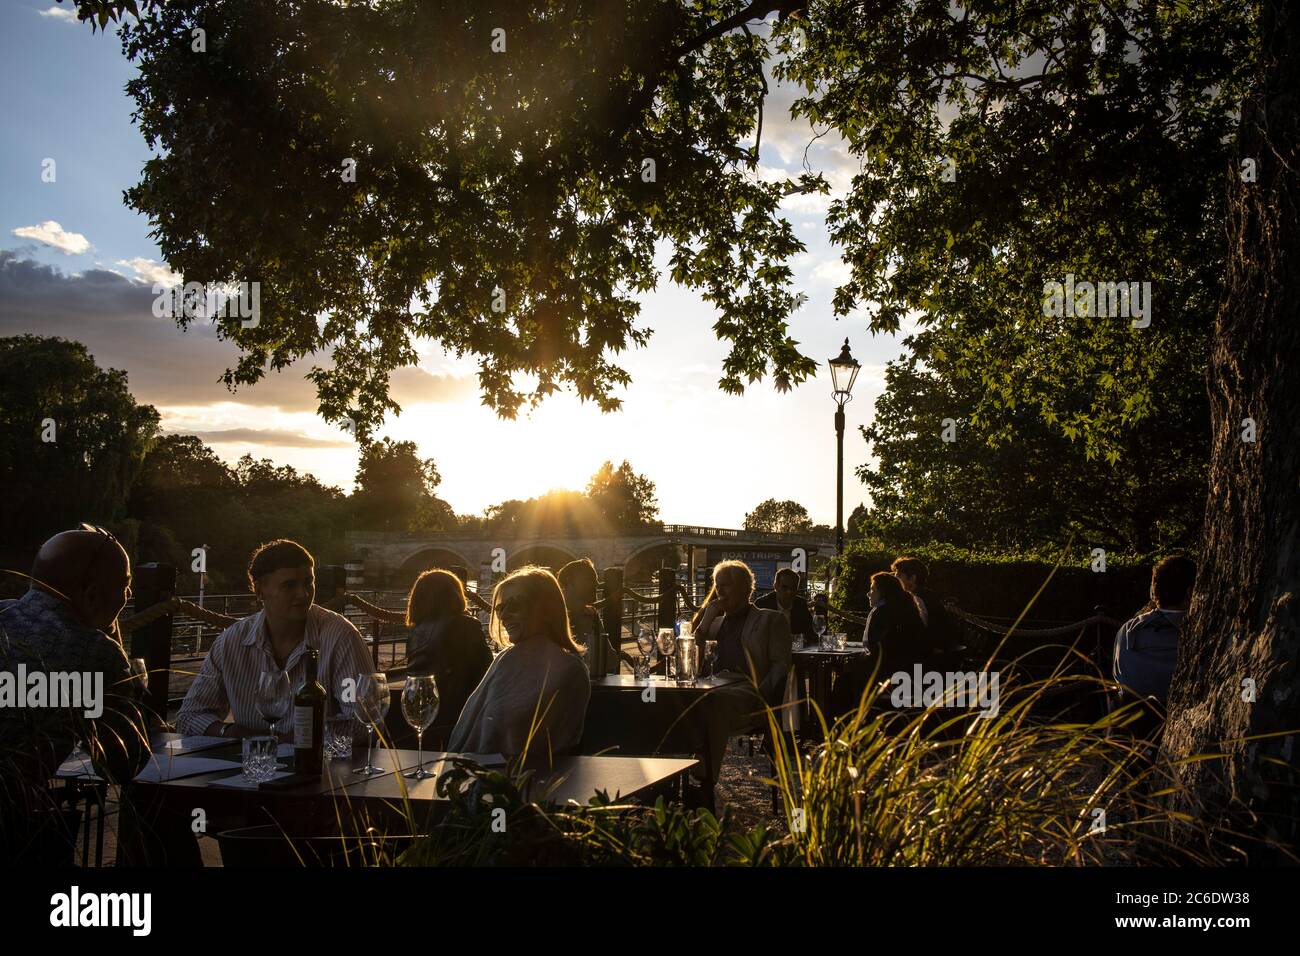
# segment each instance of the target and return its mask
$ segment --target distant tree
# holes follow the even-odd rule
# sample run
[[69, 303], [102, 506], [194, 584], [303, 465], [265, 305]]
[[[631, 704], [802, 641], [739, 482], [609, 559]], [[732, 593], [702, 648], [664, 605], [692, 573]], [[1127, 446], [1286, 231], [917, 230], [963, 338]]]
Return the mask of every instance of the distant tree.
[[447, 530], [455, 526], [456, 520], [449, 506], [434, 493], [441, 480], [433, 458], [419, 458], [417, 445], [412, 441], [396, 441], [387, 438], [363, 446], [358, 462], [355, 487], [350, 502], [356, 529], [379, 531], [432, 531]]
[[540, 535], [567, 535], [574, 536], [599, 532], [605, 527], [604, 520], [588, 496], [576, 491], [556, 489], [536, 498], [524, 500], [512, 499], [486, 509], [483, 521], [484, 529], [492, 534], [510, 537], [526, 537]]
[[745, 516], [743, 527], [747, 530], [770, 532], [795, 533], [810, 531], [813, 526], [806, 508], [793, 500], [779, 500], [770, 498], [757, 505], [754, 510]]
[[107, 524], [125, 517], [127, 498], [159, 429], [159, 415], [153, 407], [138, 405], [128, 390], [125, 371], [99, 368], [83, 344], [56, 338], [25, 335], [0, 339], [0, 526], [6, 545], [26, 549], [82, 520]]
[[193, 576], [193, 549], [207, 545], [209, 584], [237, 584], [240, 554], [256, 544], [242, 535], [252, 523], [243, 504], [240, 482], [235, 470], [221, 461], [212, 449], [193, 435], [165, 435], [153, 443], [129, 498], [129, 515], [138, 521], [136, 560], [172, 562], [180, 574], [179, 585], [187, 591], [198, 582]]
[[854, 540], [866, 536], [866, 524], [869, 512], [866, 503], [861, 503], [852, 510], [846, 522], [845, 534], [846, 540]]
[[607, 460], [590, 479], [587, 489], [587, 494], [599, 515], [610, 528], [619, 531], [635, 531], [654, 526], [658, 515], [658, 507], [655, 484], [649, 479], [636, 473], [628, 461], [624, 460], [617, 469]]
[[1203, 510], [1208, 449], [1208, 407], [1202, 383], [1190, 373], [1167, 380], [1162, 401], [1120, 437], [1124, 453], [1112, 461], [1100, 456], [1089, 457], [1083, 440], [1069, 438], [1044, 421], [1031, 405], [1020, 405], [991, 417], [980, 412], [983, 386], [953, 373], [949, 351], [942, 344], [952, 333], [930, 328], [908, 339], [910, 353], [886, 366], [884, 392], [878, 397], [872, 422], [860, 430], [870, 445], [873, 461], [857, 470], [871, 496], [870, 532], [889, 548], [905, 549], [936, 540], [965, 548], [1040, 551], [1063, 547], [1069, 541], [1139, 554], [1195, 547]]

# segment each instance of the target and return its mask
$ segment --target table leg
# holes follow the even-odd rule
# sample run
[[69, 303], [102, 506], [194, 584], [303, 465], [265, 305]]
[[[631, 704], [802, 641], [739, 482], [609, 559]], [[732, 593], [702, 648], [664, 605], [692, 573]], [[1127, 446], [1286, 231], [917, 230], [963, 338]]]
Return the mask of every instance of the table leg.
[[86, 788], [79, 785], [76, 790], [78, 800], [84, 799], [83, 824], [83, 843], [82, 866], [89, 867], [89, 855], [91, 820], [91, 799], [90, 794]]
[[98, 807], [98, 811], [95, 864], [97, 868], [103, 866], [103, 848], [105, 836], [105, 820], [108, 783], [96, 786], [96, 792]]

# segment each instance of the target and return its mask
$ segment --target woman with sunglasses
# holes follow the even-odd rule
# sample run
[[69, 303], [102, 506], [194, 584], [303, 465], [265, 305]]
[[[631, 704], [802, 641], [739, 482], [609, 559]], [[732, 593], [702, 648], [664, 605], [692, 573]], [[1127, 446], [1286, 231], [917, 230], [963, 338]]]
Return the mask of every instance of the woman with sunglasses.
[[548, 763], [551, 757], [574, 752], [581, 736], [590, 692], [590, 681], [582, 659], [583, 649], [573, 642], [563, 595], [555, 575], [543, 568], [527, 567], [512, 573], [495, 588], [489, 637], [503, 647], [465, 705], [449, 740], [448, 751], [525, 757]]

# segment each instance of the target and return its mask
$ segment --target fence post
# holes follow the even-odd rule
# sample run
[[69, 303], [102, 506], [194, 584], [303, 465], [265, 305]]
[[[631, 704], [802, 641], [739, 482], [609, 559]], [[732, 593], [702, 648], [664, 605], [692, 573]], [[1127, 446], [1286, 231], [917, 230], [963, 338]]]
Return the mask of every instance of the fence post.
[[[618, 662], [617, 651], [621, 651], [622, 643], [623, 611], [623, 594], [624, 576], [622, 567], [612, 567], [604, 570], [603, 574], [604, 596], [603, 619], [607, 646], [613, 649], [613, 661]], [[602, 676], [609, 673], [608, 658], [606, 654], [603, 669], [598, 672], [593, 671], [592, 676]]]
[[[167, 719], [173, 623], [173, 614], [169, 613], [134, 630], [131, 635], [130, 656], [144, 658], [149, 677], [147, 704], [163, 721]], [[147, 563], [133, 568], [132, 585], [137, 613], [173, 597], [175, 593], [176, 569], [169, 563]]]
[[348, 572], [343, 566], [333, 565], [319, 567], [316, 578], [316, 603], [323, 605], [334, 599], [340, 591], [344, 589], [348, 576]]
[[677, 607], [676, 578], [676, 569], [669, 565], [665, 564], [658, 570], [658, 619], [657, 628], [674, 627], [676, 619]]

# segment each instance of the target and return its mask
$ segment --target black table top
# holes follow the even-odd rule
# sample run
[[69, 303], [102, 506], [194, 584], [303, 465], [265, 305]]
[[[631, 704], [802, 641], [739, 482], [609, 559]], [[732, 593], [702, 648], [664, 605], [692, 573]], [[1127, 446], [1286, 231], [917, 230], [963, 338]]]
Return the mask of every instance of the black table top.
[[[416, 767], [417, 750], [375, 748], [372, 762], [385, 773], [369, 777], [352, 773], [365, 762], [365, 748], [357, 746], [352, 757], [326, 761], [325, 774], [285, 790], [223, 786], [221, 781], [241, 775], [238, 767], [225, 767], [207, 772], [159, 782], [137, 780], [137, 785], [155, 786], [182, 791], [208, 790], [293, 798], [317, 798], [337, 794], [347, 799], [410, 800], [421, 802], [439, 799], [435, 790], [436, 778], [418, 781], [401, 777], [399, 773]], [[691, 768], [698, 762], [690, 759], [650, 757], [571, 756], [558, 758], [548, 772], [538, 774], [536, 796], [546, 795], [557, 802], [577, 801], [584, 804], [601, 789], [613, 797], [628, 797]], [[506, 764], [500, 755], [456, 755], [425, 750], [424, 765], [437, 775], [452, 767], [447, 757], [464, 756], [490, 768]], [[236, 740], [184, 755], [239, 762], [241, 744]], [[92, 773], [81, 772], [67, 761], [58, 776], [79, 781], [99, 781]], [[179, 735], [167, 734], [154, 737], [154, 753], [165, 762], [167, 742], [179, 739]]]
[[591, 685], [593, 691], [634, 691], [643, 692], [649, 687], [654, 686], [656, 695], [663, 693], [685, 693], [702, 694], [717, 688], [741, 683], [746, 679], [739, 675], [725, 673], [717, 677], [698, 678], [694, 685], [677, 685], [674, 679], [666, 679], [661, 675], [652, 675], [647, 681], [628, 674], [607, 675], [592, 680]]

